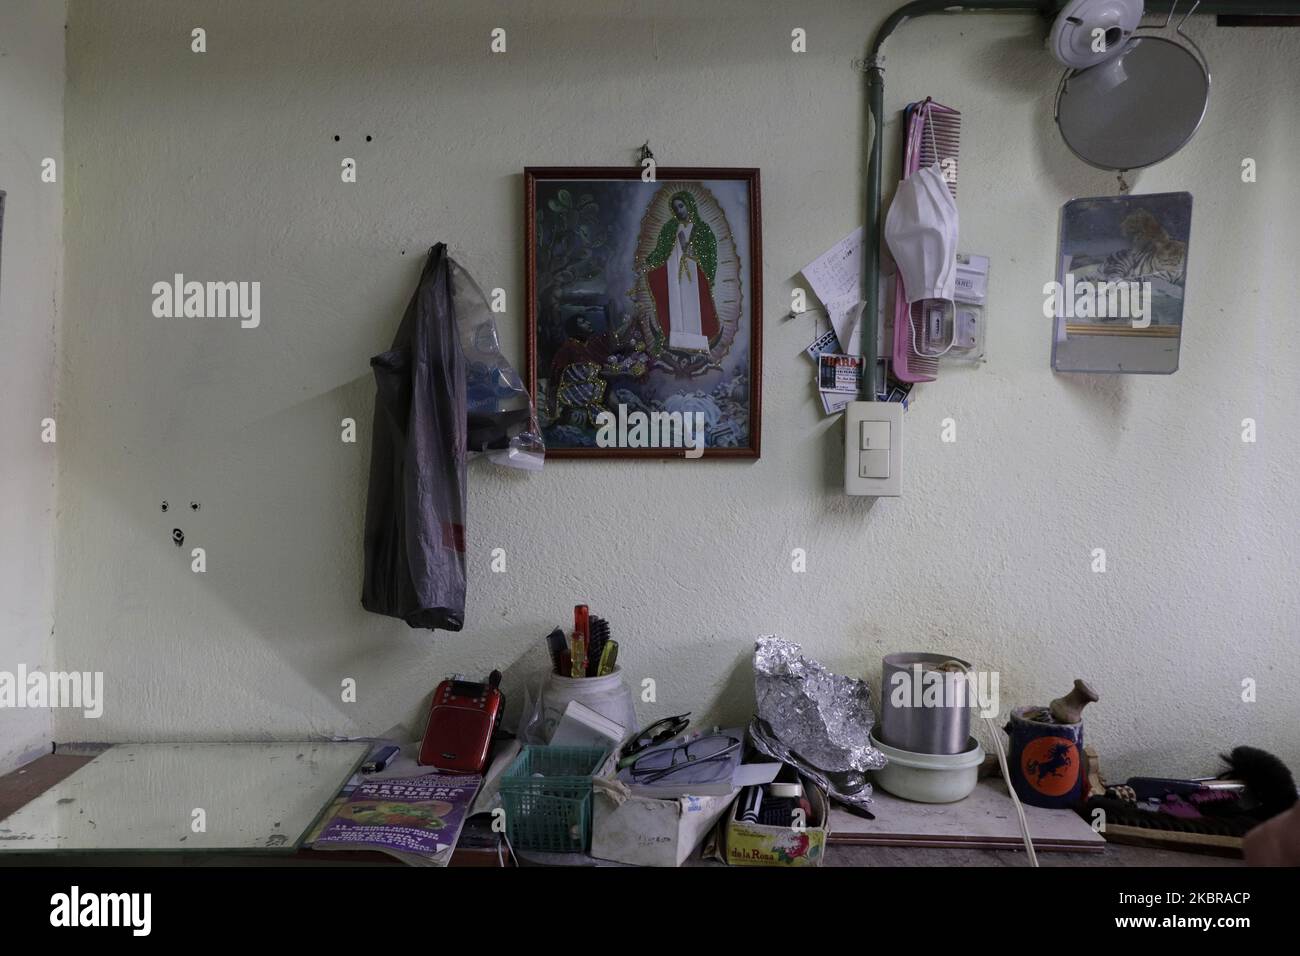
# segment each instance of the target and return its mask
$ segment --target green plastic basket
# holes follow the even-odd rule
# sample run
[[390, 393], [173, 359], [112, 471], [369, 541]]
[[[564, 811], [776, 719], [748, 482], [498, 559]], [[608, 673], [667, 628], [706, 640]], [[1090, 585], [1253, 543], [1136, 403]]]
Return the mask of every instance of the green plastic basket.
[[590, 841], [592, 787], [590, 780], [608, 751], [597, 748], [571, 747], [526, 746], [504, 774], [500, 782], [499, 790], [506, 817], [507, 835], [515, 848], [550, 852], [585, 852]]

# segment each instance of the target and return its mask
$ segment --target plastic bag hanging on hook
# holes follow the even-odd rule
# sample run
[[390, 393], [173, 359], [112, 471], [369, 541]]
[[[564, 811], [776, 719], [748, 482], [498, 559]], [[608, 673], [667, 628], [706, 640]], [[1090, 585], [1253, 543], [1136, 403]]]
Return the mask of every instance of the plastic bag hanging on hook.
[[533, 471], [542, 469], [545, 449], [531, 398], [520, 377], [501, 353], [492, 311], [482, 290], [471, 275], [450, 257], [453, 303], [458, 335], [466, 366], [467, 447], [470, 457], [483, 453], [496, 465]]
[[411, 627], [457, 631], [463, 627], [466, 585], [465, 530], [466, 498], [465, 357], [453, 331], [454, 313], [449, 258], [442, 243], [431, 249], [417, 287], [389, 350], [371, 358], [376, 394], [364, 539], [363, 607], [373, 612], [401, 618]]
[[519, 378], [500, 352], [491, 310], [476, 282], [438, 245], [433, 247], [390, 349], [370, 359], [377, 386], [364, 540], [365, 554], [362, 605], [369, 611], [401, 618], [411, 627], [459, 631], [463, 627], [466, 589], [465, 533], [467, 457], [482, 452], [501, 465], [531, 469], [540, 468], [544, 451], [530, 399]]

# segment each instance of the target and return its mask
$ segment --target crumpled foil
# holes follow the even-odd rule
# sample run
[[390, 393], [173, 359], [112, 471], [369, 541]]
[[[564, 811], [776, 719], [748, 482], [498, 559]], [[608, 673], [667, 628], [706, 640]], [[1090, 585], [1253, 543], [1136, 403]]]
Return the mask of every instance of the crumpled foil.
[[833, 798], [854, 806], [865, 807], [871, 802], [871, 787], [864, 772], [882, 768], [887, 760], [872, 744], [870, 733], [874, 722], [868, 685], [862, 681], [832, 673], [819, 662], [804, 657], [798, 644], [772, 636], [761, 636], [755, 643], [754, 664], [757, 713], [749, 728], [754, 747], [770, 757], [791, 764], [826, 788]]

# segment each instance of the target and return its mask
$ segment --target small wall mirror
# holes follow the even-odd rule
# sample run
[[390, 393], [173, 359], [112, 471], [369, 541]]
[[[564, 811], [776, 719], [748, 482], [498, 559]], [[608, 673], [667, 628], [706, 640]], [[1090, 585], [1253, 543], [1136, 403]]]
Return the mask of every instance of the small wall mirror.
[[1119, 53], [1092, 67], [1068, 70], [1062, 78], [1056, 99], [1055, 118], [1065, 143], [1080, 159], [1098, 168], [1120, 171], [1144, 168], [1172, 156], [1192, 138], [1206, 114], [1210, 87], [1210, 74], [1206, 60], [1194, 43], [1181, 31], [1185, 16], [1171, 36], [1143, 32], [1167, 30], [1169, 21], [1161, 28], [1139, 27]]
[[1074, 199], [1062, 206], [1057, 277], [1049, 313], [1055, 313], [1052, 366], [1055, 371], [1078, 372], [1170, 374], [1178, 369], [1192, 205], [1190, 192]]

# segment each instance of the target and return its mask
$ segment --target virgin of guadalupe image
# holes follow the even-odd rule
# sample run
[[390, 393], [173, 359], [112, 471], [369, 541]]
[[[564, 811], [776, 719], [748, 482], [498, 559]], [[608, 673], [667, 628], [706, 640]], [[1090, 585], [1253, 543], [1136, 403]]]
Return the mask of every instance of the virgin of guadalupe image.
[[713, 231], [701, 218], [694, 194], [682, 189], [669, 197], [671, 215], [660, 229], [655, 246], [645, 260], [645, 275], [660, 330], [667, 335], [668, 349], [680, 351], [708, 352], [719, 335], [720, 325], [713, 295], [718, 259], [718, 243]]

